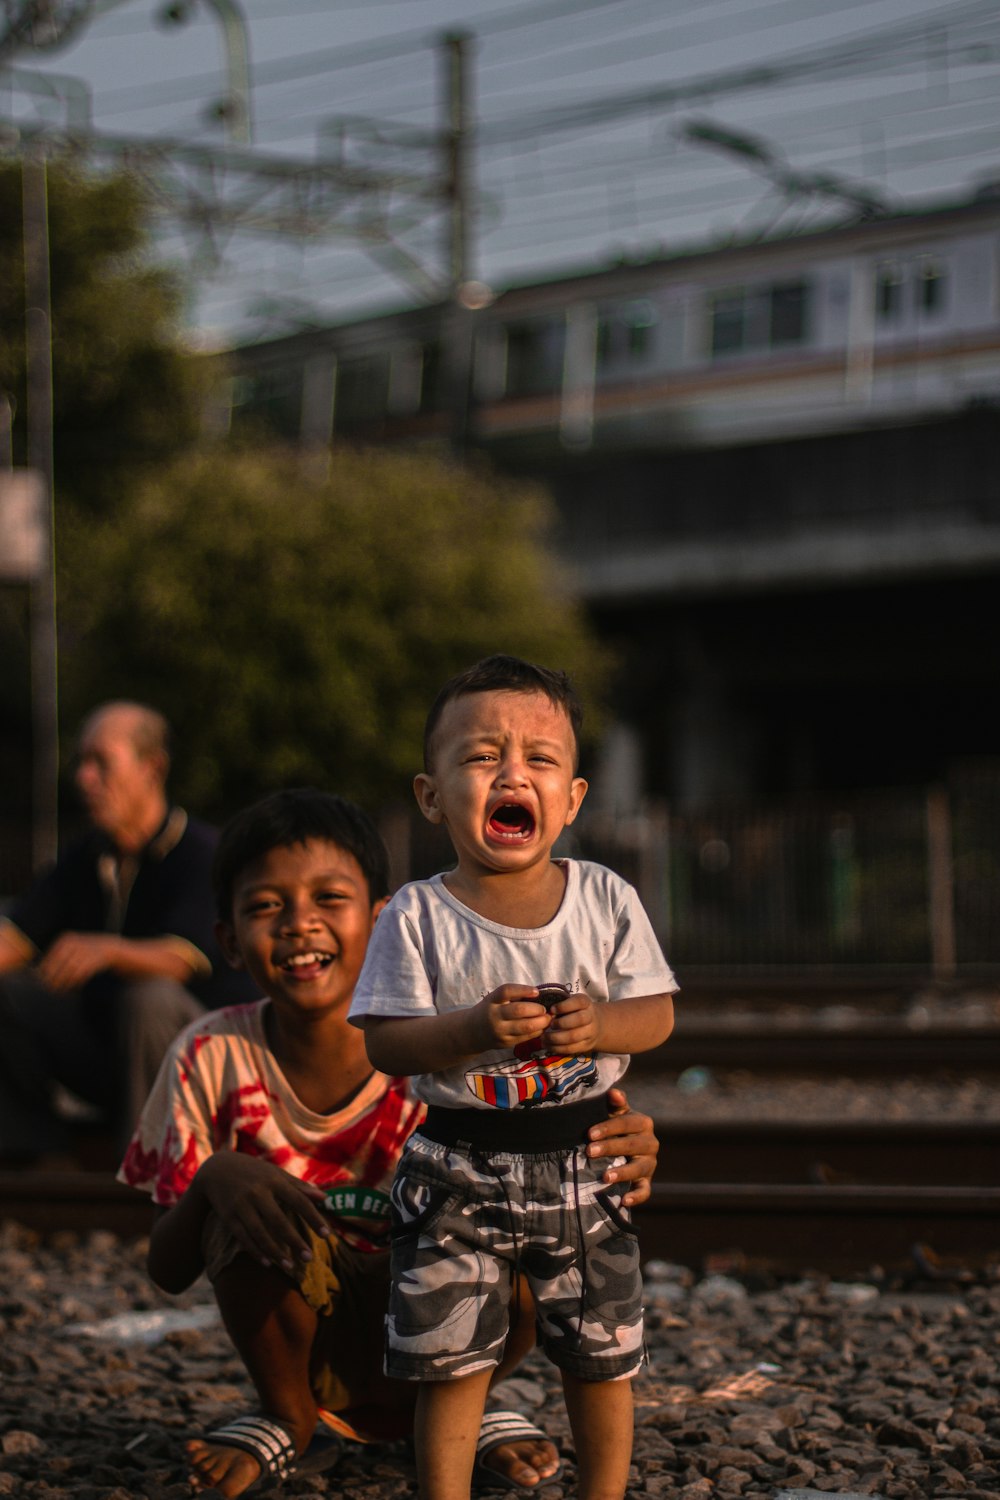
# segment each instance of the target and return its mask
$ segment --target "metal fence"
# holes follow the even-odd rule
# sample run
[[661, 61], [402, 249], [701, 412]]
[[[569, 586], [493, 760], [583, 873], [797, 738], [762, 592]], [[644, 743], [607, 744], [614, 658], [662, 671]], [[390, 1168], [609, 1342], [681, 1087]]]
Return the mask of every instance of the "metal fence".
[[[1000, 769], [958, 787], [887, 791], [822, 803], [684, 813], [653, 805], [633, 818], [581, 815], [564, 850], [611, 866], [636, 886], [673, 964], [680, 968], [738, 972], [901, 969], [946, 979], [959, 974], [1000, 972]], [[397, 869], [418, 877], [448, 866], [451, 849], [439, 831], [409, 820], [395, 835]]]
[[[906, 969], [944, 979], [975, 974], [1000, 975], [1000, 766], [946, 788], [895, 790], [821, 803], [683, 813], [652, 805], [639, 816], [613, 818], [586, 811], [568, 833], [564, 851], [608, 864], [636, 886], [672, 963], [690, 978], [694, 970], [745, 973]], [[391, 856], [394, 885], [447, 868], [453, 859], [446, 834], [407, 809], [381, 819]], [[12, 862], [4, 892], [19, 890], [26, 877]], [[13, 854], [17, 841], [3, 839], [0, 846]]]
[[960, 972], [1000, 966], [1000, 779], [955, 791], [942, 788], [874, 794], [834, 803], [684, 814], [658, 809], [625, 823], [593, 817], [579, 829], [579, 852], [613, 866], [636, 884], [671, 957], [678, 965], [720, 968], [915, 968], [945, 979]]

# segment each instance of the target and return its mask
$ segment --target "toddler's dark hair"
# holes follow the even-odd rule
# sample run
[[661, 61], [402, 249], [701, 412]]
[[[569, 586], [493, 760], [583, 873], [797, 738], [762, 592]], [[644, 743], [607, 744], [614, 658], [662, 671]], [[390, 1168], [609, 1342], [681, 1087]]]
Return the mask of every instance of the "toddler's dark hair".
[[312, 840], [329, 841], [352, 855], [364, 873], [372, 903], [389, 895], [388, 855], [382, 839], [370, 818], [356, 805], [336, 795], [308, 787], [280, 790], [237, 813], [223, 828], [213, 865], [213, 880], [218, 916], [225, 921], [231, 920], [234, 887], [242, 871], [275, 848], [286, 848]]
[[455, 698], [479, 692], [504, 691], [544, 694], [553, 704], [566, 712], [572, 726], [577, 761], [582, 727], [583, 710], [569, 677], [565, 672], [544, 667], [510, 655], [496, 654], [483, 659], [471, 667], [453, 677], [441, 688], [428, 713], [424, 734], [424, 768], [429, 772], [432, 768], [432, 746], [433, 736], [447, 703]]

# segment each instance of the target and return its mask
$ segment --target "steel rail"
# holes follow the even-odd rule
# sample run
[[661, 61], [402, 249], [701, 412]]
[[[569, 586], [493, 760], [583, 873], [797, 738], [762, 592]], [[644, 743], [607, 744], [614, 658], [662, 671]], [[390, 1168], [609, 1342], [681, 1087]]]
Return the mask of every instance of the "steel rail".
[[[961, 1266], [995, 1260], [1000, 1252], [1000, 1187], [668, 1182], [654, 1184], [650, 1201], [636, 1215], [643, 1255], [699, 1267], [720, 1254], [739, 1263], [760, 1261], [775, 1269], [859, 1272], [876, 1263], [888, 1268], [913, 1264], [913, 1246], [927, 1245], [940, 1256], [955, 1258]], [[44, 1236], [66, 1230], [82, 1233], [103, 1229], [129, 1239], [147, 1233], [152, 1219], [148, 1199], [100, 1172], [0, 1172], [0, 1218], [19, 1223]]]
[[917, 1030], [885, 1023], [846, 1028], [802, 1027], [784, 1028], [764, 1023], [753, 1033], [737, 1022], [733, 1027], [682, 1025], [662, 1048], [636, 1055], [631, 1065], [636, 1071], [681, 1070], [691, 1066], [744, 1069], [762, 1072], [837, 1072], [875, 1074], [886, 1077], [940, 1070], [1000, 1073], [1000, 1030], [963, 1028]]
[[881, 1121], [763, 1120], [660, 1120], [654, 1126], [660, 1143], [660, 1173], [674, 1182], [819, 1184], [880, 1185], [1000, 1187], [1000, 1120]]
[[913, 1268], [915, 1247], [928, 1247], [936, 1259], [950, 1260], [961, 1268], [997, 1261], [1000, 1251], [1000, 1187], [850, 1186], [768, 1184], [654, 1183], [650, 1203], [637, 1213], [643, 1255], [699, 1267], [720, 1256], [738, 1265], [760, 1261], [772, 1268], [793, 1271], [808, 1268], [838, 1273], [859, 1273], [876, 1264], [886, 1269]]

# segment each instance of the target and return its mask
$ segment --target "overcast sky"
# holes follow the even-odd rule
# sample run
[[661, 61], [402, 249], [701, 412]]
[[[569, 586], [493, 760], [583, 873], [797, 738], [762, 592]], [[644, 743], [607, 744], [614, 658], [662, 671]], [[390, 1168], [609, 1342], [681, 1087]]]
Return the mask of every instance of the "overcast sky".
[[[89, 109], [97, 133], [120, 140], [166, 138], [226, 150], [226, 135], [213, 109], [240, 73], [229, 71], [220, 9], [246, 18], [229, 33], [235, 59], [247, 38], [254, 154], [261, 159], [311, 162], [338, 150], [348, 162], [430, 184], [440, 163], [426, 138], [443, 120], [443, 34], [459, 30], [470, 35], [468, 76], [474, 120], [475, 214], [467, 273], [496, 288], [574, 268], [766, 232], [789, 232], [846, 215], [852, 201], [871, 201], [892, 210], [969, 197], [985, 180], [1000, 179], [1000, 6], [991, 0], [706, 0], [695, 7], [677, 0], [242, 0], [192, 0], [186, 19], [165, 25], [163, 0], [104, 5], [98, 0], [89, 23], [58, 49], [19, 51], [0, 108], [17, 122], [57, 130]], [[309, 239], [238, 232], [216, 239], [217, 260], [207, 259], [205, 239], [163, 221], [158, 232], [162, 253], [180, 268], [190, 288], [189, 323], [208, 340], [234, 341], [413, 302], [447, 276], [445, 224], [433, 203], [396, 190], [385, 219], [402, 253], [388, 266], [359, 245], [357, 231], [371, 206], [333, 202], [329, 221], [340, 233]], [[230, 185], [265, 208], [263, 181], [244, 174]], [[58, 14], [67, 16], [81, 0], [53, 0]]]

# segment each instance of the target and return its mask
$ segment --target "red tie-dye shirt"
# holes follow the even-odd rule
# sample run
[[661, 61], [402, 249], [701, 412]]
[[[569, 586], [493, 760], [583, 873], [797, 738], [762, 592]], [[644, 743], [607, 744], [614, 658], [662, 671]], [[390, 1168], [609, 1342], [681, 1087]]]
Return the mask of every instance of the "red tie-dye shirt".
[[268, 1000], [210, 1013], [188, 1026], [176, 1039], [161, 1068], [118, 1173], [119, 1180], [150, 1193], [155, 1203], [169, 1208], [181, 1198], [202, 1163], [217, 1150], [237, 1151], [267, 1160], [296, 1177], [328, 1189], [328, 1209], [344, 1239], [361, 1250], [380, 1249], [386, 1244], [388, 1191], [403, 1144], [423, 1115], [423, 1106], [410, 1095], [408, 1080], [375, 1073], [342, 1109], [331, 1115], [317, 1115], [297, 1099], [268, 1047], [262, 1022]]

